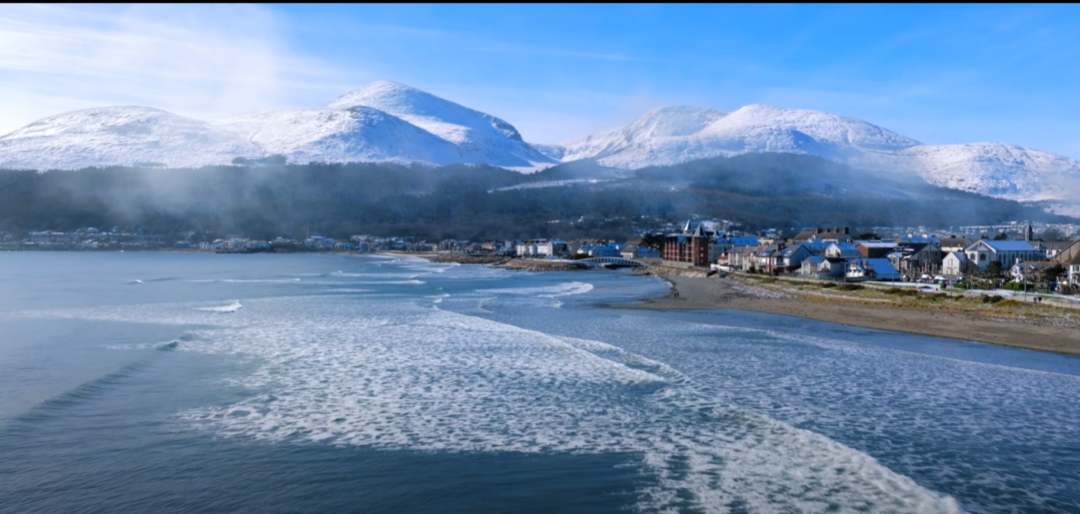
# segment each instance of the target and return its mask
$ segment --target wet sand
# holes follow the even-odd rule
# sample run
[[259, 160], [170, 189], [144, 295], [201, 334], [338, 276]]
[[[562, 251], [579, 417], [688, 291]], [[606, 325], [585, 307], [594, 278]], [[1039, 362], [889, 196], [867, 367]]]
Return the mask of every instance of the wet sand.
[[1050, 352], [1080, 356], [1080, 329], [1073, 326], [1055, 326], [1041, 322], [1012, 319], [997, 319], [976, 314], [936, 311], [931, 309], [909, 308], [888, 304], [879, 306], [860, 304], [846, 304], [841, 301], [818, 301], [786, 295], [729, 279], [682, 276], [663, 276], [679, 294], [679, 298], [668, 296], [644, 300], [640, 303], [607, 305], [614, 308], [660, 310], [734, 309], [784, 315], [867, 328], [987, 343]]

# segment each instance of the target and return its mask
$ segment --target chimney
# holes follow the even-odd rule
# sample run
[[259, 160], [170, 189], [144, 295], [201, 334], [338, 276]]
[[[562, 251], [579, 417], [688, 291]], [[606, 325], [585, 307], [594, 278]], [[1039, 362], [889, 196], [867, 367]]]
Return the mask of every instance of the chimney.
[[849, 227], [844, 227], [844, 234], [847, 235], [851, 232], [850, 231]]
[[821, 232], [822, 234], [823, 230], [821, 227], [818, 227], [816, 231], [816, 233], [820, 234]]

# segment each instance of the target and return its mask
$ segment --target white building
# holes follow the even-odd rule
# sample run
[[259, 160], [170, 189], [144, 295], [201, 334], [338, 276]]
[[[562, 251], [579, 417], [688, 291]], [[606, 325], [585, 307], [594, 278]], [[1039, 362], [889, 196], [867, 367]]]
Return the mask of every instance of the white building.
[[965, 253], [970, 263], [979, 271], [984, 271], [991, 262], [998, 262], [1003, 270], [1008, 270], [1018, 261], [1040, 261], [1045, 260], [1045, 252], [1026, 241], [995, 241], [981, 240], [966, 248]]
[[968, 268], [969, 262], [966, 255], [959, 251], [954, 251], [949, 253], [944, 257], [942, 265], [942, 274], [948, 276], [959, 276], [966, 272]]
[[569, 246], [566, 241], [558, 240], [527, 240], [517, 245], [515, 254], [519, 257], [547, 257], [569, 253]]
[[902, 280], [902, 276], [892, 265], [888, 259], [884, 258], [860, 258], [849, 261], [845, 275], [847, 281], [865, 281], [869, 280], [882, 281], [898, 281]]

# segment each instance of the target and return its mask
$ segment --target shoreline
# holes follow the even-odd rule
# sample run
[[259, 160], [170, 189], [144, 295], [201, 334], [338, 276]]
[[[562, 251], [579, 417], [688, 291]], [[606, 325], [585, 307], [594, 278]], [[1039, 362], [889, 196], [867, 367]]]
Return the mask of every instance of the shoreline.
[[876, 305], [841, 299], [822, 299], [783, 293], [734, 280], [667, 274], [651, 274], [669, 282], [679, 293], [679, 299], [670, 296], [640, 299], [638, 303], [602, 304], [603, 307], [632, 310], [707, 310], [726, 309], [782, 315], [871, 329], [974, 342], [1075, 356], [1080, 356], [1080, 327], [1066, 325], [1056, 326], [1020, 319], [985, 316], [980, 314], [907, 307], [890, 303]]
[[[982, 312], [961, 312], [905, 306], [889, 300], [865, 299], [812, 295], [781, 288], [766, 288], [743, 278], [707, 278], [703, 271], [650, 266], [640, 274], [655, 276], [668, 282], [679, 294], [679, 299], [669, 296], [637, 299], [634, 303], [597, 304], [598, 307], [633, 310], [713, 310], [726, 309], [789, 316], [862, 328], [973, 342], [1080, 357], [1080, 312], [1056, 325], [1049, 320], [987, 315]], [[399, 256], [419, 257], [438, 262], [450, 261], [437, 258], [443, 254], [388, 253]], [[462, 262], [466, 264], [491, 265], [512, 268], [503, 263]], [[536, 269], [536, 271], [562, 271], [558, 269]]]

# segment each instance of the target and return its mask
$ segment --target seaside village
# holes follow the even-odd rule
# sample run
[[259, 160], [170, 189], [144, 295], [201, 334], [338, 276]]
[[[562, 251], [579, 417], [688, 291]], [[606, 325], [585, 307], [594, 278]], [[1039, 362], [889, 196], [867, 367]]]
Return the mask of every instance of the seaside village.
[[979, 285], [992, 288], [1033, 288], [1075, 294], [1080, 286], [1080, 239], [1061, 241], [1038, 241], [1030, 224], [1021, 229], [1022, 238], [1010, 239], [1004, 231], [992, 238], [951, 235], [908, 234], [886, 239], [873, 234], [855, 236], [849, 227], [808, 228], [786, 239], [775, 235], [740, 235], [707, 229], [705, 224], [688, 221], [679, 228], [661, 236], [653, 235], [621, 244], [608, 241], [533, 240], [461, 245], [448, 240], [432, 250], [469, 253], [502, 252], [524, 259], [586, 260], [605, 267], [655, 264], [678, 268], [708, 270], [713, 273], [752, 273], [842, 282], [917, 282], [968, 287]]
[[10, 233], [0, 232], [0, 250], [180, 250], [225, 253], [287, 252], [349, 252], [366, 253], [390, 251], [554, 261], [580, 261], [581, 266], [602, 267], [657, 265], [701, 269], [716, 273], [751, 273], [842, 282], [880, 281], [889, 282], [921, 282], [948, 285], [1018, 288], [1032, 287], [1075, 294], [1080, 286], [1080, 240], [1075, 235], [1068, 240], [1037, 240], [1032, 224], [960, 228], [959, 235], [901, 234], [886, 238], [873, 233], [854, 235], [849, 227], [808, 228], [786, 238], [773, 229], [752, 235], [725, 229], [729, 223], [689, 221], [645, 234], [642, 238], [625, 242], [542, 239], [475, 242], [449, 239], [434, 243], [407, 237], [384, 237], [357, 235], [343, 241], [311, 234], [302, 239], [279, 237], [268, 241], [238, 237], [203, 240], [193, 230], [170, 242], [162, 236], [132, 230], [84, 228], [69, 232], [39, 231], [17, 239]]

